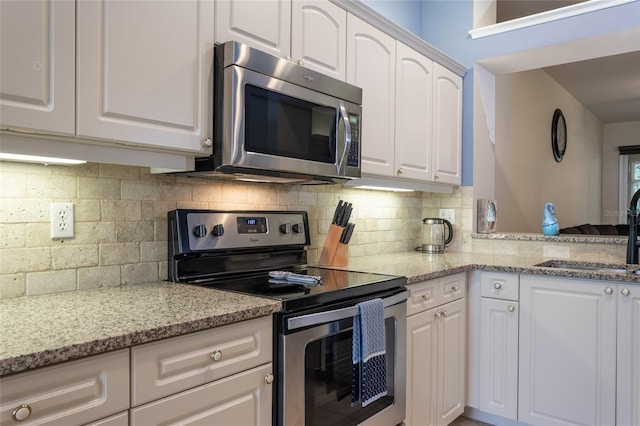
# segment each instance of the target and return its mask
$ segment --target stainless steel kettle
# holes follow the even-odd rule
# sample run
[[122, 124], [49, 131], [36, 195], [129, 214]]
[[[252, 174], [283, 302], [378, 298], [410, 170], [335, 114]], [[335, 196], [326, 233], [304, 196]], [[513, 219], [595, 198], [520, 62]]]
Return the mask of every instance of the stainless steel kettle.
[[422, 245], [415, 250], [427, 253], [444, 253], [446, 245], [452, 241], [453, 235], [453, 229], [452, 225], [448, 220], [440, 218], [423, 218], [422, 235]]

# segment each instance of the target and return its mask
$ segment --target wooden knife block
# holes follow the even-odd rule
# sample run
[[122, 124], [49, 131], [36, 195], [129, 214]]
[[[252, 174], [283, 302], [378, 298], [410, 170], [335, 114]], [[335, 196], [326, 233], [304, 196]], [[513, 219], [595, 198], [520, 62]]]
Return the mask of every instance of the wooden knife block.
[[318, 265], [328, 267], [338, 267], [347, 266], [348, 262], [348, 245], [340, 243], [340, 238], [344, 228], [333, 224], [331, 224], [318, 260]]

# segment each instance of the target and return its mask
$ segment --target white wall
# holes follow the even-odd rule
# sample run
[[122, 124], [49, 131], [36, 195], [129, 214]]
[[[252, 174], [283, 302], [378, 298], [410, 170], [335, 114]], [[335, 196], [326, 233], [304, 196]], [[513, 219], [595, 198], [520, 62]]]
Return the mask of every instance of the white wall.
[[619, 154], [618, 147], [629, 145], [640, 145], [640, 122], [628, 122], [622, 123], [609, 124], [604, 126], [603, 146], [602, 153], [603, 158], [602, 185], [602, 223], [613, 224], [622, 223], [626, 223], [626, 209], [619, 209]]
[[[540, 232], [544, 203], [553, 202], [556, 208], [556, 216], [561, 227], [590, 223], [596, 224], [601, 222], [602, 169], [602, 152], [603, 126], [597, 118], [542, 70], [534, 70], [496, 76], [496, 159], [495, 192], [498, 205], [499, 232]], [[568, 143], [564, 159], [559, 164], [554, 160], [550, 141], [552, 117], [556, 108], [562, 109], [567, 123]]]

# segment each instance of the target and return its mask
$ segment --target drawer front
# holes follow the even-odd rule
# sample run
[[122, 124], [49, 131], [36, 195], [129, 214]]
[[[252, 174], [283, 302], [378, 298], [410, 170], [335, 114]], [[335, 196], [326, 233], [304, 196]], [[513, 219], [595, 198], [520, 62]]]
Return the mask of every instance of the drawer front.
[[136, 408], [131, 409], [131, 426], [190, 424], [211, 425], [271, 425], [273, 386], [270, 382], [272, 378], [266, 379], [273, 373], [271, 363], [226, 378], [215, 382], [200, 386]]
[[430, 280], [407, 285], [408, 290], [412, 293], [407, 302], [407, 316], [415, 314], [432, 308], [438, 305], [438, 280]]
[[439, 304], [444, 304], [465, 297], [466, 293], [466, 273], [459, 273], [452, 275], [443, 277], [439, 279]]
[[268, 316], [168, 339], [161, 341], [142, 345], [132, 348], [132, 406], [137, 406], [173, 394], [264, 364], [272, 362], [272, 318]]
[[[124, 349], [101, 355], [94, 356], [83, 359], [2, 378], [0, 386], [0, 425], [36, 424], [60, 425], [85, 424], [127, 410], [129, 406], [129, 349]], [[23, 421], [18, 421], [15, 417], [23, 417]]]
[[489, 272], [482, 272], [481, 277], [481, 297], [487, 297], [505, 300], [519, 301], [519, 274], [511, 273]]

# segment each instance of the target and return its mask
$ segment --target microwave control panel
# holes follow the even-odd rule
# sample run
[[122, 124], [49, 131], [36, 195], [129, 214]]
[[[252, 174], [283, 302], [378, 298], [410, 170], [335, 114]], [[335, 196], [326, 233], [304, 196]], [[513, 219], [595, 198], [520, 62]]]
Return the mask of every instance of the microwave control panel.
[[348, 166], [359, 167], [360, 149], [359, 137], [360, 135], [360, 116], [351, 115], [349, 119], [351, 130], [351, 141], [350, 150], [348, 154], [347, 163]]

